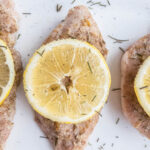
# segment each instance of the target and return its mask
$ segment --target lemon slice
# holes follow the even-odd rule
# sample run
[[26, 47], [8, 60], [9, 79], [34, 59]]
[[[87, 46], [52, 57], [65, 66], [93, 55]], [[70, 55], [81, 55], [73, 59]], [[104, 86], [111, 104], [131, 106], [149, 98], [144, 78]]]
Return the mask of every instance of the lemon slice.
[[14, 82], [15, 78], [15, 72], [13, 59], [10, 51], [6, 45], [1, 39], [0, 42], [0, 104], [2, 104], [2, 102], [6, 99], [9, 94]]
[[24, 74], [24, 88], [29, 102], [35, 110], [43, 116], [54, 121], [60, 122], [71, 123], [75, 123], [87, 120], [90, 117], [102, 108], [107, 98], [109, 92], [110, 84], [110, 73], [107, 65], [104, 59], [99, 50], [85, 42], [73, 39], [67, 39], [55, 41], [43, 46], [38, 50], [34, 54], [26, 68]]
[[143, 108], [144, 110], [147, 114], [148, 115], [150, 116], [150, 55], [143, 63], [138, 71], [138, 72], [135, 79], [134, 84], [134, 89], [138, 100], [140, 104]]

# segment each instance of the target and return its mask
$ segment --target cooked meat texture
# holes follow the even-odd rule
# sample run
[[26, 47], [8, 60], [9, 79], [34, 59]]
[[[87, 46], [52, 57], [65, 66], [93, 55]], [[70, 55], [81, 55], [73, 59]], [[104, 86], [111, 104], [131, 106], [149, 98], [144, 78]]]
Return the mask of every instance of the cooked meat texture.
[[[107, 54], [107, 50], [105, 47], [105, 42], [104, 42], [97, 25], [93, 19], [90, 13], [86, 7], [82, 6], [77, 6], [70, 10], [67, 16], [64, 21], [59, 24], [52, 32], [48, 38], [44, 43], [45, 44], [55, 40], [69, 38], [73, 38], [81, 40], [86, 41], [97, 47], [103, 55], [105, 58]], [[95, 114], [92, 118], [87, 121], [81, 123], [75, 124], [66, 124], [62, 123], [54, 122], [41, 116], [40, 114], [36, 113], [35, 114], [35, 118], [40, 127], [48, 138], [51, 143], [52, 143], [54, 150], [83, 150], [87, 142], [89, 136], [92, 132], [98, 121], [98, 114]]]
[[8, 137], [13, 126], [13, 122], [12, 122], [14, 117], [15, 111], [16, 92], [16, 89], [19, 84], [21, 78], [22, 72], [22, 66], [20, 54], [17, 51], [13, 50], [13, 47], [15, 43], [16, 37], [16, 35], [15, 35], [18, 29], [17, 24], [17, 16], [15, 11], [14, 10], [14, 6], [11, 0], [0, 0], [0, 39], [4, 40], [6, 42], [10, 49], [12, 53], [15, 65], [16, 76], [14, 85], [9, 95], [2, 105], [0, 105], [0, 150], [3, 150], [4, 146], [5, 143]]
[[134, 91], [134, 80], [140, 66], [145, 59], [149, 56], [150, 56], [150, 34], [145, 36], [136, 42], [131, 46], [128, 49], [123, 56], [121, 62], [121, 98], [122, 108], [123, 112], [126, 117], [131, 123], [134, 127], [147, 137], [150, 138], [150, 117], [146, 114], [141, 106], [138, 102], [137, 98]]

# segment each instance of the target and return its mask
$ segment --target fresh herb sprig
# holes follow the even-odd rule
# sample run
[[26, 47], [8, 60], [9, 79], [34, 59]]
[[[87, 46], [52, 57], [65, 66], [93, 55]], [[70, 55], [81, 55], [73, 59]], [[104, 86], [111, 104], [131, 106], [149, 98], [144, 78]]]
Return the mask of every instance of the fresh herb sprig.
[[114, 39], [114, 43], [121, 43], [129, 41], [129, 39], [121, 40], [123, 39], [118, 39], [109, 35], [107, 36], [112, 39], [113, 41]]

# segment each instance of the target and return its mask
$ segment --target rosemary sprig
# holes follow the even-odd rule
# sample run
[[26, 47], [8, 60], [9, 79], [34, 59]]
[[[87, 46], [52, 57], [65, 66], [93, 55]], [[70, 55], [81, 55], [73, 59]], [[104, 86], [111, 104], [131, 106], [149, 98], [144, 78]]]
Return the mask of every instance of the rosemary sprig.
[[89, 62], [87, 62], [90, 72], [93, 73], [90, 65]]
[[18, 34], [17, 39], [18, 40], [20, 38], [21, 34]]
[[93, 146], [92, 145], [89, 141], [88, 144], [89, 146]]
[[122, 90], [120, 89], [122, 88], [116, 88], [112, 89], [112, 91]]
[[91, 5], [90, 6], [98, 5], [104, 7], [106, 7], [106, 5], [101, 3], [102, 2], [91, 2]]
[[72, 4], [75, 3], [76, 0], [74, 0], [70, 3]]
[[59, 12], [61, 11], [62, 7], [62, 5], [58, 4], [56, 6], [56, 11]]
[[107, 0], [108, 5], [111, 5], [109, 0]]
[[32, 14], [28, 12], [24, 12], [21, 14], [26, 15], [30, 15]]
[[129, 41], [129, 39], [121, 40], [123, 39], [118, 39], [109, 35], [107, 36], [115, 41], [113, 42], [116, 43], [121, 43]]
[[42, 57], [45, 51], [44, 49], [42, 52], [43, 53], [41, 53], [37, 51], [36, 53], [37, 53]]
[[89, 0], [88, 2], [87, 0], [87, 3], [91, 3], [92, 1], [93, 0]]
[[80, 115], [88, 115], [84, 113], [83, 113]]
[[139, 88], [141, 90], [149, 87], [147, 85]]
[[48, 139], [48, 137], [44, 136], [40, 136], [40, 138], [43, 138]]
[[119, 116], [116, 121], [116, 124], [118, 124], [120, 120]]
[[7, 49], [7, 47], [2, 45], [0, 45], [0, 48], [4, 48]]
[[99, 114], [100, 117], [102, 117], [102, 114], [100, 112], [96, 111], [95, 112]]
[[119, 47], [119, 50], [123, 52], [124, 54], [125, 52], [125, 50], [121, 47]]
[[96, 94], [92, 99], [91, 101], [93, 102], [96, 97]]

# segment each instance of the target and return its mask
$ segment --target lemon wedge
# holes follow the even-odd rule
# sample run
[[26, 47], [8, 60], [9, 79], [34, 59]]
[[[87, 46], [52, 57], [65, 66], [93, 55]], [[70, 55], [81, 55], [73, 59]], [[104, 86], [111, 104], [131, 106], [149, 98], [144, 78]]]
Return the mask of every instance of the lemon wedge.
[[49, 43], [43, 46], [38, 50], [36, 51], [26, 67], [24, 74], [24, 87], [26, 94], [27, 98], [29, 102], [35, 110], [43, 116], [54, 121], [68, 123], [76, 123], [87, 120], [89, 118], [102, 108], [107, 98], [109, 91], [111, 79], [109, 70], [104, 58], [98, 49], [88, 43], [73, 39], [67, 39], [63, 40], [60, 40]]
[[15, 72], [13, 58], [10, 51], [4, 41], [0, 40], [0, 105], [2, 104], [5, 99], [6, 99], [10, 92], [14, 82], [15, 78]]
[[135, 79], [134, 84], [134, 89], [138, 100], [140, 104], [144, 110], [147, 114], [149, 117], [150, 115], [150, 55], [143, 63], [138, 71], [138, 72]]

